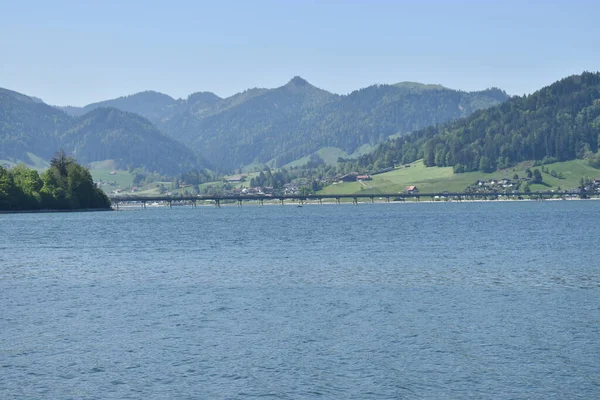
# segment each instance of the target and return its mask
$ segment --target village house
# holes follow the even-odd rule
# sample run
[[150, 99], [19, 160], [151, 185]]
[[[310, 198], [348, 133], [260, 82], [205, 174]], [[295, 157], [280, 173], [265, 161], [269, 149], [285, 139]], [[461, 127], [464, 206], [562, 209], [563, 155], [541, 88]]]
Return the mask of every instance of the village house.
[[359, 175], [355, 178], [360, 181], [367, 181], [372, 180], [372, 177], [369, 175]]
[[299, 189], [298, 186], [292, 183], [286, 183], [288, 184], [284, 184], [284, 194], [294, 194], [298, 193]]
[[412, 185], [413, 186], [407, 186], [404, 188], [404, 192], [408, 194], [414, 194], [419, 192], [418, 188], [416, 186]]
[[338, 178], [339, 182], [355, 182], [357, 179], [357, 175], [352, 173], [344, 175]]

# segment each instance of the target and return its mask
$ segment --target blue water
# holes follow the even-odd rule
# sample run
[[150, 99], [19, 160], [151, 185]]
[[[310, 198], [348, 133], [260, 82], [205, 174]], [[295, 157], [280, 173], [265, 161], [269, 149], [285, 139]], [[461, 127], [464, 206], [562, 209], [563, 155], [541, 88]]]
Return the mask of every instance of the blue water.
[[28, 214], [0, 215], [0, 399], [241, 399], [259, 397], [278, 399], [324, 398], [337, 399], [490, 398], [499, 399], [598, 398], [600, 394], [600, 201], [557, 201], [551, 202], [406, 204], [279, 206], [210, 207], [136, 210], [105, 213]]

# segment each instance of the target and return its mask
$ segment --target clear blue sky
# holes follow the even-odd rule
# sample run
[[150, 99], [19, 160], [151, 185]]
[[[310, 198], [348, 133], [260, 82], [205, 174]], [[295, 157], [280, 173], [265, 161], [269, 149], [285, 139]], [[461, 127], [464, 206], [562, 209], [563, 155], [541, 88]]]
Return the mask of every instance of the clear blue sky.
[[0, 86], [43, 98], [47, 103], [61, 105], [80, 105], [146, 90], [156, 90], [179, 98], [197, 91], [211, 91], [221, 96], [228, 96], [251, 87], [278, 87], [297, 74], [317, 86], [336, 93], [344, 93], [376, 83], [395, 83], [401, 81], [437, 83], [456, 89], [477, 90], [493, 86], [502, 88], [511, 94], [529, 93], [560, 78], [587, 70], [600, 71], [600, 0], [548, 1], [477, 0], [467, 1], [408, 1], [394, 0], [330, 1], [289, 0], [273, 1], [194, 1], [110, 0], [94, 1], [74, 0], [32, 1], [0, 0]]

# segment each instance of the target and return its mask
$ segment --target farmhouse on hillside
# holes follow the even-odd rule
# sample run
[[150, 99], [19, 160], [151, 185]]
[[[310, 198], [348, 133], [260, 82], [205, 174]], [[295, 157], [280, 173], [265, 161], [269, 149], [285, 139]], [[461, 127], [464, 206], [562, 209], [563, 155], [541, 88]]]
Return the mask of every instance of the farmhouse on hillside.
[[339, 182], [354, 182], [358, 179], [357, 178], [356, 174], [349, 173], [351, 174], [342, 175], [339, 179]]

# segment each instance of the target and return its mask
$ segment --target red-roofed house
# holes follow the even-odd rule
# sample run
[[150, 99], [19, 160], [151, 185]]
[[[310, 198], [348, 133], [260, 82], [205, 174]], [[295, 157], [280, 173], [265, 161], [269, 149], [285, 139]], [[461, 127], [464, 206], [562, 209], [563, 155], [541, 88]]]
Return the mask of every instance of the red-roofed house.
[[417, 187], [413, 185], [414, 186], [406, 186], [404, 190], [405, 193], [410, 194], [418, 193], [419, 192]]

